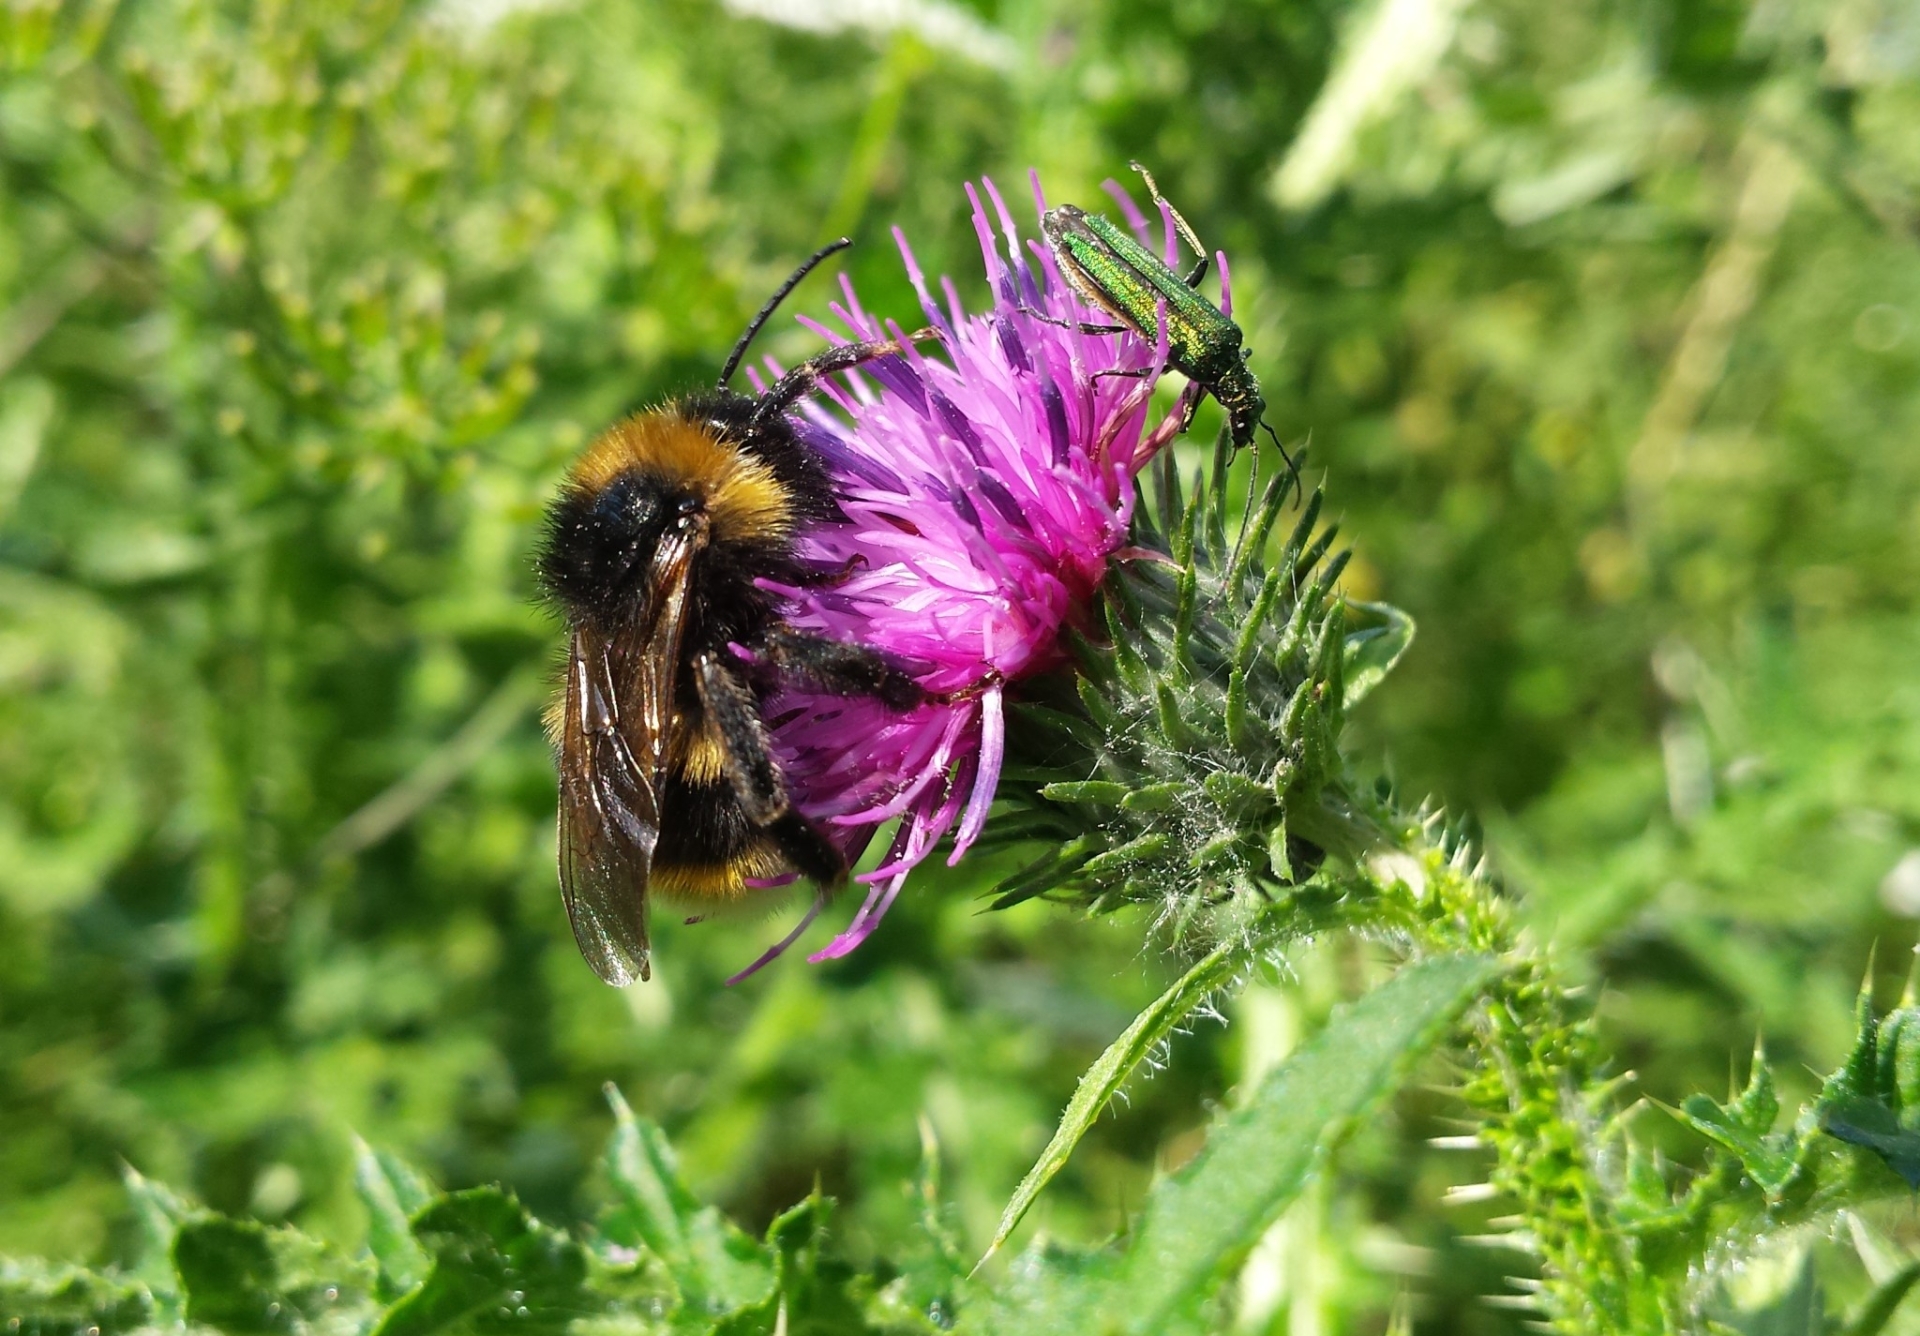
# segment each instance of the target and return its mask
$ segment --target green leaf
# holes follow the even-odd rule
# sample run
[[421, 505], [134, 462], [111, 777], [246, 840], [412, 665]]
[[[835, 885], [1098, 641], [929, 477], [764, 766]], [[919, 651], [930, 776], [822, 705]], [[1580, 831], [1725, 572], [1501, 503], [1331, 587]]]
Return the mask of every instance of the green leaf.
[[1770, 1197], [1778, 1196], [1796, 1169], [1796, 1156], [1790, 1142], [1777, 1142], [1754, 1132], [1734, 1114], [1709, 1097], [1697, 1094], [1688, 1097], [1674, 1115], [1737, 1159], [1748, 1176]]
[[418, 1336], [452, 1330], [475, 1333], [562, 1333], [573, 1320], [590, 1315], [603, 1307], [585, 1290], [586, 1257], [582, 1248], [566, 1235], [539, 1223], [511, 1196], [497, 1188], [480, 1188], [449, 1194], [430, 1203], [412, 1219], [413, 1234], [433, 1260], [427, 1279], [390, 1309], [375, 1330], [377, 1336]]
[[1920, 1112], [1920, 1011], [1902, 1006], [1879, 1020], [1876, 1036], [1877, 1085], [1882, 1098], [1891, 1102], [1900, 1116], [1903, 1125], [1912, 1125]]
[[1461, 1013], [1500, 971], [1498, 962], [1486, 956], [1444, 956], [1408, 966], [1383, 986], [1339, 1011], [1322, 1031], [1268, 1076], [1246, 1106], [1216, 1123], [1203, 1150], [1184, 1170], [1154, 1184], [1126, 1252], [1091, 1261], [1042, 1253], [1023, 1258], [994, 1302], [971, 1309], [961, 1329], [1007, 1336], [1030, 1332], [1162, 1333], [1214, 1292], [1364, 1112], [1398, 1085], [1414, 1061], [1441, 1040]]
[[1757, 1046], [1748, 1086], [1738, 1099], [1725, 1108], [1706, 1095], [1690, 1095], [1674, 1115], [1739, 1161], [1745, 1173], [1771, 1198], [1778, 1198], [1799, 1168], [1798, 1142], [1795, 1137], [1769, 1135], [1780, 1110], [1764, 1051]]
[[1344, 707], [1349, 710], [1368, 696], [1397, 665], [1413, 641], [1416, 629], [1414, 620], [1401, 610], [1385, 603], [1348, 602], [1347, 606], [1351, 612], [1379, 622], [1348, 633], [1344, 648]]
[[297, 1332], [321, 1321], [344, 1321], [357, 1311], [371, 1310], [365, 1294], [371, 1287], [370, 1266], [337, 1255], [323, 1244], [292, 1229], [268, 1227], [253, 1221], [209, 1216], [181, 1224], [173, 1247], [174, 1262], [185, 1296], [187, 1321], [231, 1334]]
[[1880, 1074], [1877, 1050], [1878, 1024], [1872, 1009], [1871, 986], [1872, 975], [1870, 970], [1855, 1000], [1856, 1037], [1847, 1059], [1823, 1084], [1820, 1101], [1824, 1105], [1830, 1101], [1854, 1098], [1872, 1099], [1882, 1094], [1879, 1085]]
[[1870, 1150], [1914, 1189], [1920, 1190], [1920, 1132], [1901, 1128], [1892, 1110], [1878, 1100], [1844, 1095], [1837, 1099], [1821, 1099], [1818, 1112], [1820, 1129], [1839, 1140]]
[[1728, 1324], [1743, 1336], [1824, 1336], [1824, 1305], [1821, 1289], [1814, 1274], [1811, 1255], [1804, 1259], [1794, 1283], [1772, 1302], [1761, 1308], [1731, 1315]]
[[617, 1121], [606, 1155], [606, 1169], [620, 1205], [604, 1224], [609, 1235], [644, 1247], [661, 1261], [681, 1292], [683, 1306], [716, 1317], [757, 1307], [775, 1293], [775, 1258], [713, 1207], [702, 1205], [680, 1179], [672, 1149], [657, 1125], [636, 1117], [616, 1088], [609, 1085], [605, 1090]]
[[416, 1174], [396, 1157], [375, 1151], [355, 1137], [355, 1188], [369, 1216], [368, 1247], [379, 1269], [378, 1293], [389, 1301], [417, 1286], [428, 1273], [429, 1259], [411, 1231], [409, 1217], [426, 1204], [430, 1195]]
[[178, 1275], [174, 1269], [173, 1249], [180, 1225], [192, 1214], [189, 1205], [163, 1184], [147, 1179], [129, 1164], [122, 1165], [122, 1177], [133, 1215], [134, 1235], [130, 1272], [152, 1292], [162, 1321], [179, 1321], [183, 1316]]
[[1853, 1319], [1842, 1329], [1842, 1336], [1877, 1336], [1886, 1326], [1916, 1283], [1920, 1281], [1920, 1262], [1914, 1262], [1901, 1269], [1876, 1288]]
[[10, 1336], [86, 1336], [90, 1331], [103, 1336], [159, 1325], [156, 1306], [145, 1285], [131, 1278], [98, 1274], [81, 1268], [50, 1267], [38, 1262], [0, 1261], [0, 1315]]
[[[1913, 1189], [1920, 1189], [1920, 1130], [1908, 1125], [1901, 1115], [1900, 1042], [1909, 1025], [1905, 1009], [1892, 1013], [1885, 1035], [1871, 1008], [1871, 967], [1856, 999], [1856, 1037], [1845, 1063], [1824, 1081], [1814, 1109], [1819, 1128], [1839, 1140], [1871, 1151]], [[1884, 1036], [1887, 1050], [1880, 1047]], [[1914, 1047], [1909, 1036], [1906, 1047]]]
[[859, 1278], [851, 1268], [826, 1253], [827, 1231], [833, 1204], [816, 1189], [806, 1199], [776, 1217], [767, 1230], [766, 1245], [774, 1259], [775, 1279], [765, 1300], [721, 1320], [713, 1328], [714, 1336], [758, 1336], [767, 1331], [785, 1332], [786, 1336], [855, 1336], [869, 1330], [855, 1293]]
[[1410, 965], [1382, 986], [1335, 1014], [1323, 1030], [1268, 1076], [1248, 1104], [1215, 1125], [1202, 1152], [1181, 1172], [1158, 1182], [1150, 1193], [1116, 1285], [1103, 1302], [1119, 1331], [1160, 1332], [1176, 1313], [1214, 1288], [1306, 1184], [1316, 1168], [1364, 1111], [1398, 1085], [1413, 1061], [1439, 1042], [1500, 968], [1485, 956], [1449, 956]]
[[1014, 1191], [990, 1243], [975, 1271], [998, 1251], [1048, 1182], [1057, 1174], [1104, 1107], [1148, 1054], [1212, 992], [1227, 983], [1248, 958], [1238, 943], [1230, 942], [1215, 948], [1137, 1016], [1121, 1035], [1114, 1040], [1082, 1077], [1048, 1145]]
[[919, 1218], [908, 1245], [893, 1257], [900, 1272], [878, 1289], [864, 1307], [868, 1324], [905, 1336], [901, 1329], [936, 1335], [950, 1325], [956, 1309], [956, 1295], [965, 1281], [968, 1265], [958, 1226], [958, 1211], [942, 1203], [942, 1151], [931, 1119], [923, 1112], [918, 1120], [921, 1145], [921, 1163], [913, 1188]]

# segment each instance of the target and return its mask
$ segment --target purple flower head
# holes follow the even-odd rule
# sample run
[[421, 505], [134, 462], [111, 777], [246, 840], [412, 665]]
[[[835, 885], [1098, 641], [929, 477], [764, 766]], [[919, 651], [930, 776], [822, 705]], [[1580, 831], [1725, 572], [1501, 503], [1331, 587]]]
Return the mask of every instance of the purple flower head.
[[[1081, 325], [1113, 321], [1075, 296], [1042, 244], [1020, 242], [1006, 204], [987, 181], [998, 234], [972, 184], [966, 187], [994, 301], [986, 313], [966, 313], [950, 280], [941, 280], [944, 306], [935, 299], [902, 233], [894, 234], [924, 313], [943, 338], [850, 374], [803, 407], [802, 432], [832, 472], [847, 523], [817, 526], [801, 542], [806, 559], [850, 574], [823, 588], [772, 587], [792, 600], [788, 619], [796, 628], [880, 649], [908, 665], [933, 700], [903, 714], [874, 701], [789, 690], [767, 704], [772, 740], [796, 805], [857, 859], [882, 825], [899, 822], [880, 867], [859, 877], [869, 891], [850, 925], [810, 960], [847, 955], [873, 931], [914, 868], [951, 832], [954, 863], [978, 837], [994, 797], [1005, 748], [1005, 695], [1024, 679], [1063, 664], [1062, 631], [1086, 627], [1095, 591], [1127, 544], [1137, 474], [1180, 427], [1186, 401], [1148, 429], [1149, 399], [1166, 365], [1167, 340], [1087, 333]], [[835, 343], [901, 336], [900, 328], [869, 315], [843, 277], [844, 302], [829, 307], [842, 329], [802, 322]], [[1122, 211], [1145, 242], [1146, 221], [1118, 185], [1108, 185]], [[818, 900], [804, 921], [742, 975], [784, 951], [822, 906]], [[1163, 218], [1165, 251], [1173, 255], [1172, 221]]]

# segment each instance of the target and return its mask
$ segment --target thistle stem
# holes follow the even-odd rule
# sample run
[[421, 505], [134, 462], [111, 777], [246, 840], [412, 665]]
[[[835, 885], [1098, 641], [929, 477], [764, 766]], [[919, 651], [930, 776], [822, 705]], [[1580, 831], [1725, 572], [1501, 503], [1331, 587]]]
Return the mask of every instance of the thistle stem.
[[1541, 1265], [1538, 1304], [1556, 1329], [1572, 1333], [1640, 1333], [1681, 1330], [1679, 1299], [1639, 1257], [1635, 1238], [1614, 1216], [1600, 1138], [1610, 1095], [1592, 1019], [1575, 1002], [1550, 957], [1515, 928], [1506, 903], [1486, 876], [1447, 858], [1415, 824], [1407, 830], [1400, 850], [1420, 861], [1429, 884], [1418, 900], [1416, 942], [1425, 951], [1475, 950], [1494, 953], [1510, 965], [1473, 1020], [1468, 1041], [1475, 1068], [1462, 1093], [1481, 1119], [1480, 1136], [1498, 1155], [1489, 1181], [1518, 1205], [1525, 1240]]

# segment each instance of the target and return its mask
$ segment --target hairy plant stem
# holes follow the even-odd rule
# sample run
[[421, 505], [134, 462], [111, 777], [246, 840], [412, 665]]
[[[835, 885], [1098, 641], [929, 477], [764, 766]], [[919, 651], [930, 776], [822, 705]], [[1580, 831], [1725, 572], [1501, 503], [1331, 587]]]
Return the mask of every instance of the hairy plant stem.
[[1521, 1282], [1557, 1330], [1590, 1334], [1681, 1331], [1686, 1323], [1677, 1290], [1642, 1262], [1634, 1235], [1616, 1217], [1603, 1134], [1611, 1094], [1591, 1017], [1572, 995], [1548, 954], [1515, 925], [1508, 906], [1484, 872], [1436, 844], [1418, 823], [1408, 823], [1360, 864], [1374, 894], [1406, 911], [1406, 925], [1417, 953], [1468, 951], [1494, 954], [1509, 966], [1470, 1021], [1468, 1044], [1473, 1068], [1461, 1093], [1481, 1119], [1480, 1136], [1497, 1157], [1489, 1178], [1492, 1187], [1519, 1206], [1512, 1244], [1538, 1259], [1541, 1278]]

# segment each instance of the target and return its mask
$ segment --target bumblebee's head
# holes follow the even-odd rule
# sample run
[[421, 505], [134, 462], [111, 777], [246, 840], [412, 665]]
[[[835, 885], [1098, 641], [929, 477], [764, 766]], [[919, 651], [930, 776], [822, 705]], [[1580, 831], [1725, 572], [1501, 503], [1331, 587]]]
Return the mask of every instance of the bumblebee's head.
[[697, 497], [674, 494], [657, 478], [632, 470], [595, 487], [584, 486], [577, 476], [555, 501], [548, 512], [546, 539], [538, 558], [538, 575], [545, 590], [577, 616], [603, 607], [627, 590], [682, 509], [698, 509]]
[[680, 405], [639, 413], [607, 430], [581, 457], [548, 514], [546, 541], [539, 557], [539, 577], [547, 592], [577, 615], [606, 610], [629, 592], [666, 534], [674, 527], [697, 523], [705, 528], [706, 546], [785, 552], [805, 508], [797, 505], [793, 489], [767, 460], [743, 448], [726, 427]]

